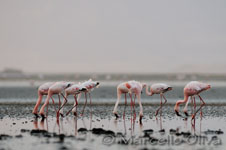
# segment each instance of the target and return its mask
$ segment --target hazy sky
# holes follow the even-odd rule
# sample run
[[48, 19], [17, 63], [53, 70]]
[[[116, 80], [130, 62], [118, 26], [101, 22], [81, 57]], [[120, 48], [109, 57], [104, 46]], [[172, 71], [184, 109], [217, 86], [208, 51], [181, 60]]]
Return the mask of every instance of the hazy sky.
[[0, 0], [0, 71], [6, 67], [22, 69], [29, 72], [134, 72], [138, 73], [149, 72], [210, 72], [215, 73], [226, 72], [226, 0], [131, 0], [29, 0]]

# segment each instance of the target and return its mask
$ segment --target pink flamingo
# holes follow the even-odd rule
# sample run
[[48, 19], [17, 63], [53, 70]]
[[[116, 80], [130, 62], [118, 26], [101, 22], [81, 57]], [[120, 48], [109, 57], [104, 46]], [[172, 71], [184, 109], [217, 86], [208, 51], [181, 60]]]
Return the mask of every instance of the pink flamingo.
[[[60, 95], [62, 95], [65, 99], [65, 96], [61, 93], [67, 88], [69, 87], [74, 83], [70, 82], [66, 82], [60, 81], [62, 82], [57, 82], [51, 86], [49, 88], [47, 97], [44, 104], [42, 106], [39, 113], [43, 118], [45, 117], [44, 110], [47, 105], [48, 105], [50, 98], [54, 101], [52, 97], [54, 94], [58, 94], [59, 102], [59, 107], [61, 103], [60, 100]], [[57, 114], [57, 118], [59, 115], [60, 114]], [[48, 110], [47, 111], [48, 113]]]
[[50, 87], [56, 82], [48, 82], [46, 83], [45, 83], [39, 86], [38, 91], [38, 98], [35, 106], [32, 112], [37, 118], [38, 116], [38, 108], [42, 101], [43, 94], [44, 95], [48, 95], [49, 86]]
[[78, 105], [77, 96], [79, 94], [81, 94], [81, 92], [87, 92], [87, 90], [85, 86], [81, 84], [75, 84], [70, 87], [66, 89], [65, 90], [65, 97], [64, 101], [59, 110], [58, 110], [61, 116], [63, 117], [63, 107], [67, 102], [67, 97], [70, 95], [74, 95], [74, 100], [75, 98], [74, 106], [65, 114], [68, 115], [72, 109], [72, 113], [73, 112], [75, 116], [77, 115], [75, 111], [74, 107]]
[[[167, 101], [167, 100], [164, 95], [165, 92], [172, 90], [172, 87], [166, 84], [162, 83], [155, 83], [157, 84], [152, 84], [150, 87], [150, 91], [149, 92], [149, 88], [147, 85], [146, 88], [146, 94], [149, 96], [151, 96], [155, 94], [160, 94], [160, 100], [161, 98], [160, 106], [156, 111], [155, 116], [157, 116], [160, 109], [162, 109], [162, 107]], [[164, 98], [165, 102], [162, 104], [162, 98]]]
[[201, 110], [204, 105], [205, 105], [205, 103], [199, 94], [203, 91], [210, 89], [212, 87], [208, 84], [196, 81], [192, 81], [188, 83], [184, 88], [184, 100], [179, 100], [177, 101], [175, 106], [174, 109], [177, 115], [180, 116], [182, 116], [179, 113], [179, 105], [182, 103], [186, 103], [186, 105], [184, 109], [184, 112], [187, 117], [188, 115], [187, 110], [188, 102], [188, 98], [191, 97], [191, 98], [196, 95], [200, 98], [200, 102], [202, 102], [202, 103], [199, 109], [195, 112], [194, 113], [192, 116], [192, 121], [195, 118], [196, 114], [200, 109], [201, 111], [201, 115], [202, 117], [202, 110]]
[[[90, 92], [94, 90], [94, 88], [98, 88], [100, 84], [98, 81], [92, 81], [92, 79], [89, 79], [89, 80], [82, 83], [81, 84], [88, 90], [84, 91], [85, 95], [85, 103], [82, 111], [81, 116], [83, 116], [87, 102], [87, 93], [88, 93], [90, 100], [90, 106], [92, 102], [91, 101], [91, 96]], [[78, 101], [80, 99], [81, 95], [80, 93], [78, 96]]]
[[[115, 106], [113, 112], [113, 113], [116, 117], [116, 119], [119, 117], [117, 113], [117, 109], [119, 102], [121, 98], [121, 94], [125, 94], [125, 105], [127, 102], [126, 95], [128, 92], [131, 99], [131, 112], [132, 110], [132, 106], [134, 109], [134, 103], [136, 102], [133, 102], [132, 97], [133, 92], [135, 95], [135, 97], [137, 97], [140, 108], [139, 117], [140, 117], [139, 119], [140, 123], [142, 123], [143, 111], [142, 105], [141, 102], [141, 93], [144, 86], [145, 88], [146, 84], [141, 84], [140, 82], [134, 81], [130, 81], [122, 83], [117, 86], [117, 100], [115, 104]], [[135, 109], [134, 111], [134, 116], [135, 114]]]

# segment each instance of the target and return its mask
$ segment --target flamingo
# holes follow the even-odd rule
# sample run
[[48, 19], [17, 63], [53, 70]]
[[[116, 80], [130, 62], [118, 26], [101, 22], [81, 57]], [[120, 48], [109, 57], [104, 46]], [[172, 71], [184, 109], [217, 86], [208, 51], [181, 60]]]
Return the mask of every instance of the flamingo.
[[[81, 84], [88, 90], [84, 91], [85, 93], [85, 102], [81, 115], [82, 117], [87, 103], [87, 93], [88, 93], [90, 100], [90, 105], [92, 103], [91, 100], [91, 96], [90, 92], [94, 90], [94, 88], [98, 88], [100, 84], [98, 81], [92, 81], [92, 79], [89, 79], [89, 80], [82, 83]], [[81, 92], [78, 96], [78, 100], [79, 100], [81, 96]]]
[[[144, 86], [146, 86], [146, 84], [141, 84], [140, 82], [136, 81], [132, 80], [134, 81], [130, 81], [122, 83], [117, 86], [117, 100], [115, 104], [115, 106], [113, 112], [113, 113], [116, 117], [116, 119], [119, 117], [117, 113], [117, 109], [119, 102], [121, 98], [121, 94], [125, 94], [125, 104], [127, 103], [126, 96], [126, 95], [128, 92], [131, 99], [131, 112], [132, 110], [132, 106], [134, 109], [134, 103], [132, 99], [132, 94], [134, 93], [136, 98], [138, 98], [138, 102], [140, 107], [139, 118], [140, 123], [141, 123], [143, 115], [143, 110], [141, 102], [141, 93]], [[135, 112], [134, 113], [135, 115]]]
[[[45, 118], [44, 110], [47, 105], [48, 105], [50, 98], [54, 101], [52, 97], [54, 94], [58, 94], [59, 102], [59, 106], [60, 104], [60, 95], [62, 95], [65, 99], [65, 97], [62, 93], [62, 92], [73, 84], [72, 82], [68, 82], [60, 81], [61, 82], [56, 82], [56, 83], [49, 87], [48, 94], [44, 104], [42, 106], [39, 112], [39, 114], [43, 117], [41, 118]], [[57, 118], [59, 114], [57, 112]]]
[[48, 93], [49, 87], [50, 87], [54, 84], [56, 83], [54, 82], [48, 82], [46, 83], [45, 83], [39, 86], [38, 91], [38, 97], [35, 107], [34, 107], [32, 112], [37, 118], [38, 116], [38, 108], [42, 101], [43, 94], [44, 95], [48, 95]]
[[187, 109], [188, 103], [188, 99], [189, 97], [193, 98], [192, 97], [197, 95], [200, 99], [200, 103], [201, 101], [202, 103], [199, 109], [195, 112], [194, 113], [192, 116], [192, 121], [195, 118], [196, 114], [200, 109], [201, 111], [201, 116], [202, 118], [202, 110], [201, 110], [204, 105], [205, 105], [205, 103], [201, 97], [200, 94], [203, 91], [205, 91], [211, 88], [211, 85], [209, 84], [204, 83], [197, 81], [192, 81], [188, 83], [184, 88], [184, 98], [183, 100], [179, 100], [177, 101], [175, 106], [174, 109], [177, 115], [180, 116], [182, 116], [179, 113], [179, 105], [182, 103], [186, 103], [186, 104], [184, 108], [184, 112], [186, 116], [188, 116]]
[[[165, 92], [172, 90], [172, 87], [166, 84], [162, 83], [155, 83], [157, 84], [152, 84], [150, 87], [150, 91], [149, 92], [149, 87], [147, 84], [146, 87], [146, 94], [149, 96], [151, 96], [155, 94], [159, 94], [160, 95], [161, 103], [160, 101], [160, 106], [156, 111], [155, 116], [157, 116], [159, 111], [162, 107], [167, 101], [167, 100], [164, 95]], [[164, 98], [165, 101], [162, 105], [162, 98]]]
[[74, 102], [73, 111], [72, 109], [67, 112], [69, 113], [66, 113], [66, 115], [69, 114], [70, 111], [72, 110], [72, 111], [76, 117], [76, 111], [75, 113], [74, 107], [78, 105], [77, 99], [77, 95], [80, 94], [81, 94], [81, 92], [87, 91], [86, 87], [84, 85], [80, 84], [75, 84], [65, 90], [65, 97], [64, 101], [59, 110], [58, 110], [61, 116], [63, 117], [63, 107], [67, 102], [67, 97], [70, 95], [74, 95], [75, 102]]

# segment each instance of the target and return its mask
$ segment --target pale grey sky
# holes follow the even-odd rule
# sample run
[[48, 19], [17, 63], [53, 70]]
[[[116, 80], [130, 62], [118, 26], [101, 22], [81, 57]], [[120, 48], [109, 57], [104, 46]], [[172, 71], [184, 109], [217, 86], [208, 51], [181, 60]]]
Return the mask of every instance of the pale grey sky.
[[133, 72], [138, 73], [161, 72], [206, 72], [215, 73], [226, 72], [226, 0], [116, 0], [14, 0], [0, 0], [0, 70], [6, 67], [17, 68], [30, 72]]

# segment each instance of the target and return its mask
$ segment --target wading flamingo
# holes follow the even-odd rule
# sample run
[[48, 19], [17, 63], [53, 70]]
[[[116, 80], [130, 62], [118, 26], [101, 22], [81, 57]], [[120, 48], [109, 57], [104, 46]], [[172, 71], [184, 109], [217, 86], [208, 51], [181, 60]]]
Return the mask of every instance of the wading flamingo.
[[115, 106], [113, 112], [113, 113], [116, 117], [116, 119], [119, 117], [117, 113], [117, 109], [119, 102], [121, 98], [121, 94], [125, 94], [125, 105], [127, 102], [126, 95], [128, 92], [131, 99], [131, 112], [132, 110], [132, 106], [134, 109], [134, 103], [136, 102], [133, 102], [132, 97], [133, 92], [135, 95], [135, 97], [137, 97], [140, 108], [139, 117], [140, 124], [141, 122], [142, 124], [143, 110], [141, 102], [141, 93], [144, 86], [145, 88], [146, 84], [141, 84], [140, 82], [134, 81], [129, 81], [127, 82], [122, 83], [117, 86], [117, 100], [115, 104]]
[[[60, 95], [64, 96], [62, 97], [65, 98], [65, 96], [63, 94], [64, 90], [69, 87], [74, 83], [70, 82], [67, 82], [59, 81], [61, 82], [57, 82], [54, 84], [49, 88], [47, 97], [44, 104], [42, 106], [39, 113], [42, 117], [43, 119], [45, 116], [44, 110], [47, 105], [48, 105], [50, 98], [54, 101], [52, 97], [55, 94], [57, 94], [59, 99], [59, 107], [61, 104], [60, 99]], [[57, 118], [59, 115], [60, 114], [57, 114]], [[48, 113], [48, 110], [47, 111]]]
[[71, 110], [70, 110], [65, 114], [68, 115], [72, 109], [74, 110], [72, 111], [76, 117], [76, 115], [77, 115], [73, 108], [78, 105], [77, 96], [79, 94], [81, 94], [81, 92], [87, 92], [87, 90], [85, 86], [81, 84], [75, 84], [70, 87], [66, 89], [65, 90], [65, 96], [64, 101], [59, 110], [58, 110], [60, 114], [63, 118], [64, 114], [63, 116], [63, 107], [67, 102], [67, 97], [70, 95], [74, 95], [74, 101], [75, 99], [74, 105]]
[[[188, 102], [188, 98], [191, 97], [191, 98], [196, 95], [200, 98], [200, 102], [202, 102], [202, 103], [199, 109], [192, 115], [192, 119], [194, 119], [196, 115], [197, 112], [202, 109], [202, 108], [205, 104], [205, 103], [199, 94], [203, 91], [207, 90], [211, 88], [211, 85], [204, 83], [196, 81], [192, 81], [188, 83], [184, 88], [184, 100], [179, 100], [177, 101], [175, 106], [174, 109], [177, 115], [180, 116], [182, 116], [179, 113], [179, 105], [182, 103], [186, 103], [184, 110], [185, 115], [188, 116], [187, 110]], [[201, 111], [201, 115], [202, 117], [202, 113]]]
[[38, 98], [35, 106], [32, 112], [37, 118], [38, 116], [38, 108], [42, 101], [43, 94], [44, 95], [48, 95], [49, 86], [50, 87], [56, 82], [48, 82], [46, 83], [45, 83], [39, 86], [38, 91]]
[[[92, 79], [89, 79], [89, 80], [82, 83], [81, 83], [87, 90], [88, 91], [84, 91], [85, 95], [85, 103], [83, 107], [83, 109], [81, 115], [82, 117], [84, 113], [84, 112], [87, 102], [87, 93], [88, 93], [90, 100], [90, 105], [92, 103], [91, 100], [91, 96], [90, 92], [94, 90], [94, 88], [98, 88], [100, 84], [98, 81], [92, 81]], [[78, 102], [81, 96], [81, 92], [78, 96]], [[73, 111], [74, 113], [75, 109], [74, 107], [72, 111]]]
[[[172, 87], [166, 84], [162, 83], [155, 83], [157, 84], [152, 84], [150, 87], [150, 92], [149, 89], [148, 85], [146, 85], [146, 94], [149, 96], [151, 96], [155, 94], [159, 94], [160, 95], [161, 103], [160, 101], [160, 106], [156, 111], [155, 116], [157, 116], [160, 109], [162, 109], [162, 107], [167, 101], [167, 100], [164, 95], [165, 92], [172, 90]], [[162, 102], [162, 98], [164, 98], [165, 102], [163, 104]]]

